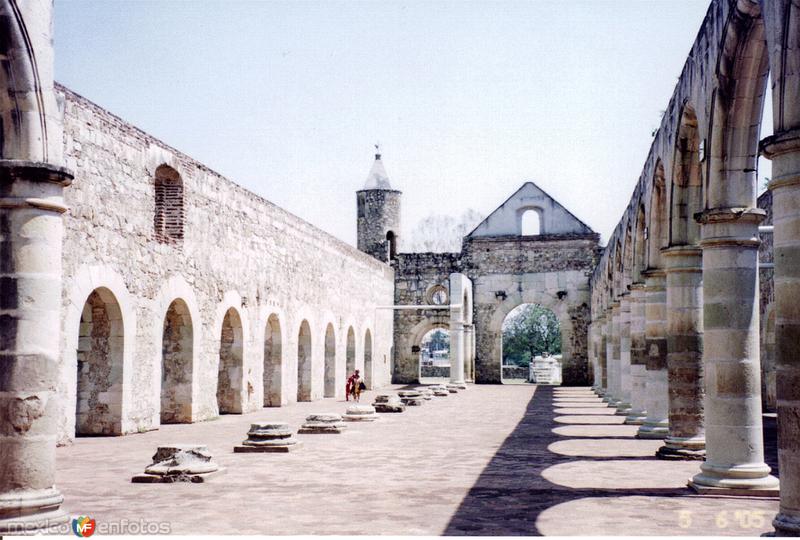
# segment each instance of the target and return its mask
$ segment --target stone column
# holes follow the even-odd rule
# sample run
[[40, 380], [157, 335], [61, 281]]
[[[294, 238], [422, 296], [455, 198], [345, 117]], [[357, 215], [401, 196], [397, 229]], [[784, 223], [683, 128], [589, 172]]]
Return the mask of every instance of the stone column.
[[451, 365], [450, 382], [453, 384], [464, 384], [464, 366], [465, 350], [464, 325], [462, 322], [450, 321], [450, 361]]
[[598, 390], [598, 395], [605, 396], [607, 392], [607, 387], [608, 383], [607, 378], [607, 342], [604, 330], [606, 326], [605, 317], [599, 317], [596, 322], [597, 326], [596, 330], [597, 340], [597, 350], [596, 348], [598, 371], [598, 381], [599, 385]]
[[[777, 390], [778, 450], [781, 485], [779, 512], [773, 521], [777, 536], [800, 536], [800, 420], [800, 332], [800, 128], [782, 132], [762, 141], [763, 154], [772, 160], [772, 179], [768, 187], [772, 191], [774, 233], [773, 238], [774, 260], [774, 279], [776, 308], [775, 351]], [[797, 101], [791, 104], [797, 110]]]
[[631, 344], [630, 348], [631, 376], [631, 410], [625, 421], [626, 424], [641, 425], [646, 416], [646, 382], [647, 378], [646, 369], [645, 315], [645, 295], [644, 284], [634, 282], [631, 286], [630, 305], [630, 336]]
[[663, 446], [657, 451], [657, 456], [664, 459], [703, 459], [705, 455], [703, 370], [702, 361], [703, 346], [702, 287], [702, 254], [700, 248], [695, 246], [677, 246], [663, 249], [662, 256], [666, 262], [667, 288], [667, 352], [669, 399], [669, 433]]
[[619, 329], [619, 346], [620, 398], [621, 402], [617, 406], [617, 415], [627, 416], [631, 410], [631, 343], [630, 328], [630, 292], [624, 292], [620, 298]]
[[62, 238], [63, 189], [71, 181], [71, 175], [63, 169], [42, 163], [0, 160], [0, 278], [3, 287], [0, 302], [0, 412], [0, 514], [0, 534], [44, 528], [67, 521], [67, 516], [59, 509], [64, 498], [55, 487], [55, 451], [57, 435], [57, 395], [61, 304]]
[[664, 439], [668, 434], [668, 413], [669, 409], [667, 355], [666, 318], [666, 275], [662, 270], [653, 269], [645, 272], [645, 334], [647, 390], [646, 397], [647, 415], [637, 433], [637, 438]]
[[592, 383], [591, 390], [596, 394], [599, 390], [599, 369], [597, 361], [597, 344], [596, 321], [592, 320], [588, 326], [587, 331], [588, 340], [587, 345], [588, 351], [588, 359], [591, 367], [592, 379]]
[[689, 484], [703, 493], [709, 488], [735, 489], [738, 495], [756, 490], [772, 490], [777, 496], [778, 480], [769, 474], [771, 469], [764, 461], [759, 345], [758, 226], [766, 212], [756, 208], [744, 209], [718, 208], [706, 211], [700, 216], [703, 275], [703, 355], [705, 379], [705, 412], [706, 460]]
[[473, 354], [474, 350], [474, 325], [464, 325], [464, 365], [465, 379], [469, 381], [474, 382], [473, 362], [474, 358]]
[[619, 322], [620, 306], [619, 302], [614, 302], [607, 311], [607, 353], [608, 375], [608, 391], [603, 400], [609, 404], [609, 407], [616, 407], [621, 402], [620, 367], [620, 353]]

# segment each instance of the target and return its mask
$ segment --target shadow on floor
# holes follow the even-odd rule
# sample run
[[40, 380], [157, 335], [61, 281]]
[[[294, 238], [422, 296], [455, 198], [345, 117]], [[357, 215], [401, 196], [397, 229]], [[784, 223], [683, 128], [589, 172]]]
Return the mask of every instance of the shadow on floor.
[[[577, 438], [554, 434], [552, 429], [566, 425], [555, 422], [556, 416], [564, 416], [554, 412], [554, 387], [539, 386], [526, 408], [524, 417], [500, 447], [459, 506], [443, 533], [448, 536], [469, 535], [541, 535], [536, 523], [540, 514], [547, 509], [566, 502], [587, 497], [617, 497], [629, 495], [669, 497], [680, 497], [693, 494], [688, 488], [660, 488], [624, 489], [572, 488], [552, 483], [543, 476], [543, 471], [559, 464], [577, 461], [631, 461], [633, 466], [636, 462], [655, 461], [656, 457], [578, 457], [555, 454], [547, 448], [553, 443]], [[777, 475], [777, 461], [774, 423], [765, 418], [766, 460]], [[578, 437], [582, 440], [619, 439], [626, 437]]]

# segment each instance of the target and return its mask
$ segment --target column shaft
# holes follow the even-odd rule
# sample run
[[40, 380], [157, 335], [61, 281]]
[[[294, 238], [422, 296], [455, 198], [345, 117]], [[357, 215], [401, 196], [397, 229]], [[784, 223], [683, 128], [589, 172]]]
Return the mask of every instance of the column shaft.
[[630, 292], [625, 292], [620, 298], [619, 327], [619, 344], [620, 398], [621, 402], [617, 406], [617, 415], [627, 416], [631, 410], [631, 393], [632, 389], [631, 368], [631, 301]]
[[646, 384], [647, 380], [646, 367], [645, 313], [645, 295], [644, 284], [636, 283], [631, 286], [630, 303], [631, 307], [630, 326], [631, 399], [631, 410], [625, 422], [626, 424], [641, 425], [646, 416]]
[[668, 393], [667, 345], [666, 328], [667, 307], [666, 294], [666, 274], [660, 270], [650, 270], [645, 273], [645, 334], [647, 390], [646, 401], [647, 415], [637, 433], [638, 438], [663, 439], [668, 435], [669, 398]]
[[669, 433], [664, 445], [657, 452], [658, 457], [666, 459], [703, 459], [705, 454], [703, 369], [702, 362], [703, 342], [702, 295], [702, 254], [700, 248], [693, 246], [674, 246], [661, 251], [667, 264], [667, 353], [669, 396]]
[[464, 384], [464, 364], [465, 350], [464, 327], [463, 323], [450, 321], [450, 360], [451, 366], [450, 381], [454, 384]]

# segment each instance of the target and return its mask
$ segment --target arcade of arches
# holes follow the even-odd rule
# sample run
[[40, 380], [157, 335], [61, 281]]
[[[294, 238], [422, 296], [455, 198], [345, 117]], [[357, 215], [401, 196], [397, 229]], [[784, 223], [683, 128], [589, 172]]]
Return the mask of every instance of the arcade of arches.
[[[605, 248], [598, 234], [532, 182], [526, 182], [465, 237], [458, 253], [401, 253], [401, 192], [392, 188], [379, 152], [364, 187], [356, 193], [358, 250], [244, 189], [53, 80], [52, 3], [0, 0], [3, 98], [0, 103], [0, 241], [2, 245], [0, 326], [0, 534], [22, 524], [33, 529], [64, 522], [53, 447], [82, 435], [104, 436], [204, 426], [169, 426], [224, 417], [221, 422], [291, 404], [297, 411], [321, 399], [343, 399], [346, 375], [360, 368], [369, 389], [420, 382], [420, 342], [431, 328], [447, 328], [450, 340], [448, 377], [455, 388], [503, 382], [502, 322], [518, 305], [535, 304], [553, 313], [561, 333], [560, 367], [565, 385], [589, 385], [640, 438], [656, 440], [660, 459], [697, 463], [689, 485], [701, 495], [781, 497], [773, 524], [778, 535], [800, 535], [800, 249], [800, 11], [795, 0], [713, 0], [657, 130], [628, 205]], [[766, 464], [763, 409], [778, 418], [778, 471]], [[758, 196], [758, 157], [772, 161], [768, 191]], [[766, 95], [772, 99], [773, 118], [762, 118]]]

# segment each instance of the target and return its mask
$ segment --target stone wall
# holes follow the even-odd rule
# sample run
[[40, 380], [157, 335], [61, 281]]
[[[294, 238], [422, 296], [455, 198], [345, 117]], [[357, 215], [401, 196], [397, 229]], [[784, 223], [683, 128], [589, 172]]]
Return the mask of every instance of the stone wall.
[[[220, 352], [225, 359], [226, 375], [232, 382], [219, 390], [230, 393], [231, 410], [253, 411], [263, 406], [265, 381], [273, 383], [272, 402], [283, 404], [297, 401], [298, 335], [303, 320], [309, 323], [311, 344], [309, 374], [311, 400], [324, 396], [324, 338], [328, 323], [335, 329], [335, 388], [338, 396], [344, 390], [346, 335], [352, 326], [356, 335], [356, 365], [364, 369], [365, 339], [372, 339], [371, 383], [378, 387], [391, 381], [392, 312], [375, 308], [392, 304], [394, 286], [392, 269], [236, 184], [61, 86], [58, 90], [64, 112], [66, 165], [75, 172], [74, 184], [65, 191], [69, 212], [65, 215], [60, 441], [73, 437], [76, 421], [77, 349], [84, 358], [104, 359], [106, 370], [119, 380], [119, 392], [94, 392], [106, 416], [119, 422], [113, 431], [123, 433], [156, 429], [161, 421], [161, 402], [171, 403], [163, 421], [211, 419], [219, 414], [217, 398]], [[158, 169], [165, 166], [176, 172], [183, 187], [182, 238], [175, 237], [176, 224], [158, 229], [156, 219], [155, 177]], [[85, 302], [98, 289], [107, 313], [120, 312], [111, 341], [99, 348], [80, 336], [86, 325], [81, 323]], [[187, 385], [186, 389], [162, 397], [162, 344], [166, 314], [180, 299], [182, 327], [179, 356], [173, 327], [167, 327], [165, 349], [168, 364], [164, 378]], [[269, 343], [265, 345], [265, 332], [270, 315], [273, 322]], [[108, 345], [116, 354], [102, 353]], [[163, 242], [165, 231], [170, 234], [170, 242]], [[184, 373], [173, 373], [176, 364]], [[100, 330], [87, 329], [93, 337]], [[172, 403], [179, 398], [190, 403]]]
[[589, 278], [601, 252], [598, 234], [546, 235], [535, 237], [487, 237], [467, 239], [464, 244], [463, 271], [473, 280], [475, 288], [476, 360], [476, 380], [482, 382], [501, 383], [501, 333], [502, 322], [511, 310], [524, 303], [535, 303], [552, 310], [559, 320], [562, 337], [563, 384], [568, 385], [588, 385], [587, 329], [590, 319], [590, 296]]
[[[395, 304], [404, 306], [429, 305], [433, 302], [431, 296], [435, 289], [444, 289], [448, 295], [445, 305], [449, 304], [449, 274], [459, 271], [459, 253], [400, 253], [393, 264], [396, 272], [395, 287]], [[417, 382], [419, 378], [419, 348], [421, 340], [427, 332], [435, 328], [449, 328], [449, 309], [427, 309], [425, 310], [396, 310], [394, 314], [395, 342], [395, 353], [393, 380], [397, 383], [410, 383]]]

